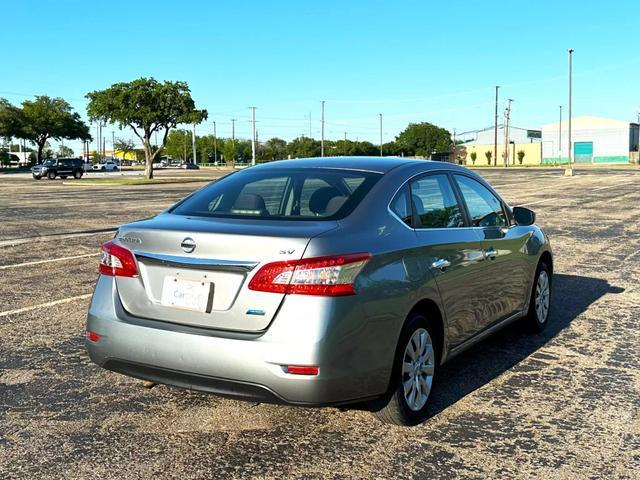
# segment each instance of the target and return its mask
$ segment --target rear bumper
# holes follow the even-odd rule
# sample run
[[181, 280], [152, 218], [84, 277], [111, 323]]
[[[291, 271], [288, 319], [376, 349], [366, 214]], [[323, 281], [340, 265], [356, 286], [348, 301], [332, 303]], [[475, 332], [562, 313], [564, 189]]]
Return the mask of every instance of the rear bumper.
[[[134, 377], [244, 400], [314, 406], [348, 404], [376, 397], [384, 393], [388, 384], [391, 365], [384, 355], [368, 342], [372, 334], [385, 341], [388, 337], [366, 330], [364, 318], [353, 297], [339, 299], [293, 296], [287, 297], [268, 330], [258, 333], [238, 333], [217, 331], [133, 317], [122, 308], [113, 278], [100, 276], [89, 310], [86, 329], [101, 336], [98, 342], [87, 341], [87, 349], [92, 360], [102, 367]], [[285, 374], [284, 365], [319, 365], [319, 374], [315, 376]], [[340, 318], [340, 326], [333, 324], [335, 318]]]

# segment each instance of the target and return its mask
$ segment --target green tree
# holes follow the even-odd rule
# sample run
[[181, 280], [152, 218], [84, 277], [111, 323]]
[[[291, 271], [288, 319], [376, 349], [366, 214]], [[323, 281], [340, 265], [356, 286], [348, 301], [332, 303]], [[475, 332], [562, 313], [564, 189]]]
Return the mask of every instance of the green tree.
[[452, 144], [450, 132], [447, 130], [426, 122], [421, 123], [411, 123], [396, 139], [397, 146], [404, 154], [427, 157], [434, 152], [448, 152]]
[[491, 165], [491, 160], [493, 155], [492, 151], [489, 150], [485, 152], [485, 156], [487, 160], [487, 164], [490, 165]]
[[171, 131], [164, 143], [163, 153], [168, 156], [175, 159], [180, 159], [185, 162], [190, 158], [192, 158], [192, 143], [191, 132], [181, 129]]
[[[153, 162], [166, 145], [169, 132], [179, 124], [198, 124], [207, 118], [207, 110], [196, 110], [188, 85], [184, 82], [159, 82], [152, 78], [142, 78], [129, 82], [123, 82], [115, 84], [104, 90], [87, 93], [88, 102], [87, 111], [91, 119], [108, 121], [123, 127], [128, 125], [142, 142], [145, 156], [145, 174], [148, 179], [153, 178]], [[150, 141], [155, 131], [164, 131], [161, 145], [153, 146]]]
[[0, 136], [9, 139], [12, 137], [20, 137], [23, 124], [23, 117], [21, 109], [13, 105], [4, 98], [0, 98]]
[[283, 159], [287, 158], [287, 142], [279, 138], [275, 137], [270, 139], [262, 145], [259, 146], [256, 155], [259, 162], [266, 162]]
[[525, 156], [525, 151], [523, 150], [519, 150], [517, 153], [518, 160], [520, 165], [524, 164], [523, 163], [523, 160]]
[[37, 160], [41, 161], [45, 156], [45, 149], [49, 140], [73, 139], [90, 140], [89, 128], [81, 119], [77, 112], [73, 112], [71, 106], [64, 100], [60, 98], [51, 98], [47, 96], [37, 96], [35, 100], [27, 100], [22, 103], [22, 108], [12, 112], [20, 118], [14, 122], [14, 136], [28, 140], [37, 146]]
[[237, 148], [236, 141], [231, 139], [224, 139], [222, 147], [222, 152], [224, 160], [227, 166], [235, 166], [236, 157], [237, 153]]
[[[320, 156], [321, 150], [320, 142], [314, 139], [307, 137], [298, 137], [287, 144], [287, 154], [294, 158], [304, 158]], [[328, 142], [325, 142], [325, 148], [328, 152], [332, 150], [328, 146]]]
[[[114, 150], [121, 151], [123, 155], [122, 159], [126, 159], [128, 155], [135, 153], [135, 146], [134, 141], [130, 139], [116, 138], [114, 146]], [[115, 151], [114, 154], [115, 156]]]
[[477, 153], [476, 151], [472, 151], [470, 154], [470, 157], [472, 161], [472, 163], [474, 166], [477, 158]]
[[73, 149], [67, 146], [61, 145], [60, 145], [57, 152], [58, 156], [63, 157], [73, 157], [74, 153]]

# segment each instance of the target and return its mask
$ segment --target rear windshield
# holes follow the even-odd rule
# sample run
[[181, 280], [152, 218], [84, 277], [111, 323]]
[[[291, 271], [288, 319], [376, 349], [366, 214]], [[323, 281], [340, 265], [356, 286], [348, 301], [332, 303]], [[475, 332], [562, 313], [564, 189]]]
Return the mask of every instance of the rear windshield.
[[172, 209], [171, 213], [189, 216], [273, 219], [277, 220], [340, 219], [351, 213], [382, 175], [376, 173], [333, 169], [272, 169], [260, 168], [246, 170], [232, 174], [217, 181], [192, 195]]

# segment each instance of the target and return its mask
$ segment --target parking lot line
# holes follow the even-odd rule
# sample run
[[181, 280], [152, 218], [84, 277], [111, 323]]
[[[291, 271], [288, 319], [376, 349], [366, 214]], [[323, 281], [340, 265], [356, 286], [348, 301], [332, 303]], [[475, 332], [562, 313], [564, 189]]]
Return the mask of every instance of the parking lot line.
[[15, 264], [0, 266], [0, 270], [3, 270], [13, 268], [43, 264], [61, 261], [75, 259], [79, 258], [90, 257], [98, 255], [96, 251], [95, 253], [86, 254], [64, 257], [55, 258], [51, 259], [36, 261], [26, 262]]
[[11, 315], [17, 314], [48, 307], [71, 302], [88, 298], [92, 297], [92, 293], [71, 297], [66, 298], [54, 301], [36, 305], [8, 311], [0, 312], [0, 318], [5, 317]]
[[43, 241], [74, 238], [83, 237], [102, 234], [113, 233], [117, 231], [117, 228], [106, 228], [108, 229], [103, 229], [85, 232], [81, 232], [64, 234], [56, 234], [31, 237], [18, 238], [14, 239], [0, 241], [0, 247], [12, 246], [37, 241]]

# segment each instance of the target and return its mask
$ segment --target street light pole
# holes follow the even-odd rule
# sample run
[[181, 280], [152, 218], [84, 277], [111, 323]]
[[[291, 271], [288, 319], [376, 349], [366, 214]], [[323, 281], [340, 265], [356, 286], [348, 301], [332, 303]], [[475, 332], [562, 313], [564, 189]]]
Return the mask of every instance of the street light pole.
[[217, 162], [217, 140], [216, 127], [216, 123], [217, 122], [213, 121], [214, 133], [214, 164], [218, 163]]
[[559, 137], [558, 146], [559, 144], [558, 150], [559, 148], [558, 155], [558, 162], [562, 161], [561, 160], [562, 134], [562, 105], [560, 105], [559, 108], [559, 127], [558, 134], [559, 132]]
[[196, 125], [195, 122], [192, 126], [192, 144], [193, 158], [192, 158], [194, 165], [197, 164], [196, 143]]
[[494, 166], [497, 166], [497, 152], [498, 118], [498, 92], [500, 87], [496, 85], [495, 90], [495, 106], [494, 129]]
[[324, 108], [325, 102], [323, 99], [321, 102], [321, 157], [324, 157], [324, 126], [325, 122], [324, 117]]
[[380, 112], [379, 116], [380, 130], [380, 155], [382, 158], [383, 154], [383, 141], [382, 122], [382, 115]]
[[252, 111], [252, 165], [256, 165], [256, 139], [255, 118], [255, 113], [256, 107], [254, 106], [255, 107], [250, 107]]
[[568, 70], [569, 68], [568, 77], [568, 127], [568, 167], [566, 171], [565, 170], [565, 175], [569, 176], [573, 176], [572, 164], [573, 160], [572, 149], [572, 55], [574, 51], [573, 49], [568, 49]]

